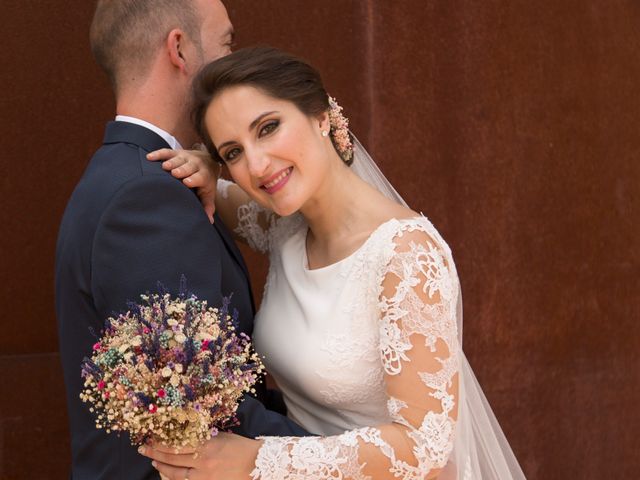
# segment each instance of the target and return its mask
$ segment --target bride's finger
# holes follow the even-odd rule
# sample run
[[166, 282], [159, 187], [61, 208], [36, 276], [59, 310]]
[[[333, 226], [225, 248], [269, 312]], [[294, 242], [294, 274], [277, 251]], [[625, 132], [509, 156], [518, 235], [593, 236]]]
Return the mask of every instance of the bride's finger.
[[162, 163], [162, 168], [167, 171], [177, 168], [189, 162], [189, 159], [182, 154], [183, 153], [178, 153], [177, 155], [167, 160]]
[[152, 459], [154, 461], [177, 467], [193, 467], [195, 460], [193, 454], [173, 453], [158, 450], [152, 447], [140, 447], [138, 452], [142, 455]]
[[194, 447], [186, 446], [178, 448], [160, 444], [156, 444], [154, 443], [150, 448], [154, 449], [159, 452], [172, 454], [177, 455], [192, 455], [198, 451], [198, 449]]
[[[199, 170], [194, 173], [190, 175], [183, 179], [183, 182], [190, 188], [206, 187], [210, 186], [213, 182], [213, 180], [209, 174], [200, 170]], [[176, 178], [182, 178], [181, 176]]]
[[156, 150], [147, 154], [147, 159], [151, 161], [167, 160], [177, 156], [180, 151], [168, 148], [164, 148], [162, 149]]
[[165, 464], [161, 462], [155, 461], [151, 463], [155, 469], [161, 474], [161, 478], [165, 478], [171, 480], [182, 480], [187, 478], [190, 480], [196, 480], [193, 475], [193, 470], [190, 471], [188, 467], [177, 467], [170, 465]]
[[188, 159], [178, 166], [172, 168], [171, 173], [174, 177], [182, 179], [191, 176], [195, 173], [201, 171], [199, 165], [195, 162], [190, 161]]

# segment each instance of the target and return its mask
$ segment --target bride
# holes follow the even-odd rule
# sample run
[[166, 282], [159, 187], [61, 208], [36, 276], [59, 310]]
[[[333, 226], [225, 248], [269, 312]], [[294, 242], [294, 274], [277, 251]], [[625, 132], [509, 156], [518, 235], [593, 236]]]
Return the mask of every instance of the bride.
[[[197, 449], [170, 450], [158, 445], [143, 447], [140, 452], [154, 460], [154, 465], [166, 478], [191, 480], [248, 478], [268, 480], [297, 479], [520, 479], [525, 478], [462, 352], [462, 316], [460, 286], [450, 249], [426, 217], [408, 208], [350, 132], [340, 107], [327, 95], [317, 71], [303, 61], [271, 47], [243, 49], [206, 66], [195, 81], [195, 122], [210, 155], [227, 167], [235, 183], [218, 180], [214, 206], [226, 224], [254, 249], [269, 255], [270, 265], [262, 304], [255, 321], [254, 344], [284, 395], [289, 417], [317, 436], [245, 438], [224, 432]], [[202, 196], [212, 195], [216, 185], [203, 154], [167, 150], [150, 153], [150, 160], [165, 160], [163, 166], [192, 187], [201, 187]]]

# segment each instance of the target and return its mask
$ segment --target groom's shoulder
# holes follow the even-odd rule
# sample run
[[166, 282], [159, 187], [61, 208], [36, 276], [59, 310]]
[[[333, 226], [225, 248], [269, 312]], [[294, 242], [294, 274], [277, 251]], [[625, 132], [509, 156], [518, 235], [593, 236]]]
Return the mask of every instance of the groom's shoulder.
[[104, 185], [117, 184], [122, 184], [135, 179], [146, 176], [172, 177], [162, 169], [161, 163], [148, 161], [145, 156], [150, 152], [138, 145], [122, 142], [104, 144], [96, 151], [90, 160], [85, 173], [87, 180], [96, 181]]
[[160, 208], [165, 202], [174, 201], [178, 197], [197, 206], [197, 198], [192, 191], [179, 180], [173, 177], [170, 173], [163, 170], [160, 162], [150, 162], [145, 158], [149, 151], [137, 145], [125, 143], [106, 144], [96, 151], [90, 162], [83, 178], [78, 187], [79, 191], [86, 192], [85, 198], [91, 198], [97, 200], [97, 205], [100, 210], [116, 208], [123, 208], [132, 202], [141, 207], [146, 204], [151, 208]]
[[69, 200], [63, 221], [74, 223], [88, 221], [94, 225], [109, 206], [116, 200], [124, 196], [134, 199], [152, 195], [175, 198], [175, 196], [190, 198], [194, 195], [182, 182], [163, 170], [160, 162], [151, 162], [146, 159], [146, 154], [150, 151], [149, 147], [164, 148], [162, 140], [156, 140], [151, 137], [152, 143], [141, 144], [139, 137], [134, 136], [115, 138], [105, 135], [105, 142], [95, 152], [89, 161]]
[[121, 182], [138, 177], [149, 175], [171, 176], [162, 169], [161, 162], [150, 162], [145, 156], [153, 150], [169, 147], [159, 139], [154, 143], [135, 141], [135, 137], [110, 139], [107, 135], [105, 140], [92, 157], [88, 165], [87, 173], [96, 175], [102, 180], [112, 179], [117, 182]]
[[106, 126], [103, 143], [94, 154], [89, 163], [85, 172], [86, 179], [97, 181], [106, 186], [114, 184], [121, 184], [132, 179], [144, 176], [153, 175], [172, 178], [168, 173], [163, 170], [160, 162], [151, 162], [145, 157], [149, 152], [170, 146], [158, 134], [142, 126], [123, 122], [109, 122]]
[[151, 151], [168, 147], [165, 141], [153, 132], [137, 125], [119, 125], [125, 122], [110, 122], [107, 126], [103, 143], [95, 152], [89, 161], [83, 175], [76, 188], [80, 196], [108, 196], [112, 195], [126, 184], [133, 182], [169, 184], [173, 183], [182, 184], [163, 169], [161, 163], [147, 160], [146, 155]]

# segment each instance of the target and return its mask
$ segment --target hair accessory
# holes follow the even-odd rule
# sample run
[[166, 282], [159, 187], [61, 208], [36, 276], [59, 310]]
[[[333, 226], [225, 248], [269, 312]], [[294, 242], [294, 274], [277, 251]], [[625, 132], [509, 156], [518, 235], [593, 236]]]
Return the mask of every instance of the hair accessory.
[[339, 105], [333, 97], [328, 96], [329, 106], [330, 106], [329, 111], [330, 131], [336, 148], [342, 159], [348, 164], [350, 164], [353, 158], [353, 144], [351, 140], [351, 135], [349, 131], [349, 121], [342, 113], [343, 108]]

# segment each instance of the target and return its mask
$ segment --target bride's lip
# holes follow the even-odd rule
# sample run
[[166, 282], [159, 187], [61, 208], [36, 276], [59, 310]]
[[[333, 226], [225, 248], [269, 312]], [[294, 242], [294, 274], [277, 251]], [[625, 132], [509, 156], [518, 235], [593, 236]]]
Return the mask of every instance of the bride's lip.
[[263, 182], [260, 188], [266, 191], [267, 193], [272, 194], [276, 192], [282, 188], [288, 181], [290, 177], [293, 167], [289, 167], [284, 169], [283, 169], [278, 172], [270, 177], [267, 181]]

